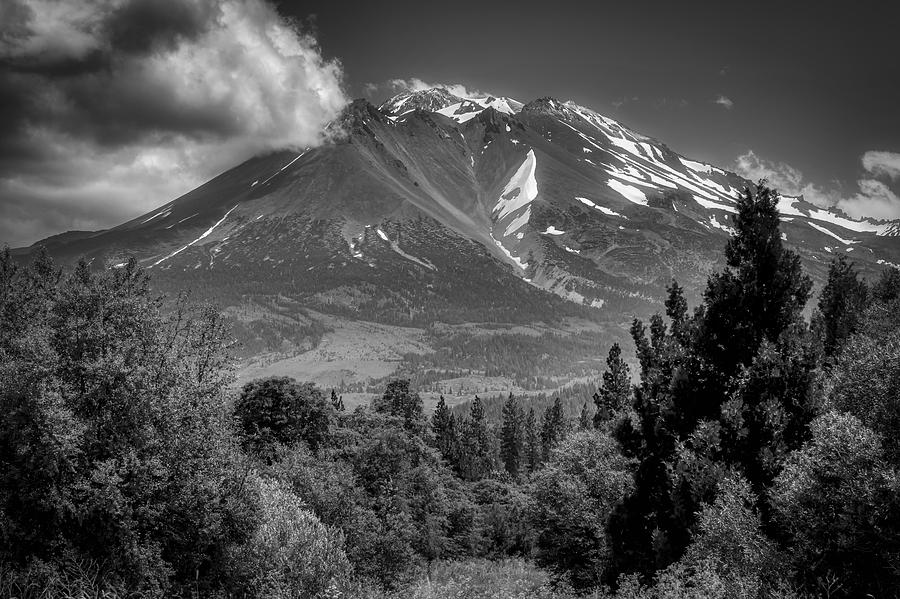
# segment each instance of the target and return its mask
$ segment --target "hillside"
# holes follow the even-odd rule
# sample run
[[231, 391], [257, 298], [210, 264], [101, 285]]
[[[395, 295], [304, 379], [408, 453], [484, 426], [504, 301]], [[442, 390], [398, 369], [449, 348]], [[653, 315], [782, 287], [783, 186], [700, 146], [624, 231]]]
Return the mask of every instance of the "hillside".
[[[737, 195], [749, 182], [720, 168], [682, 157], [663, 144], [583, 106], [546, 98], [524, 103], [501, 97], [461, 98], [441, 89], [400, 94], [377, 107], [359, 99], [329, 128], [333, 141], [316, 148], [280, 151], [251, 159], [146, 215], [105, 231], [64, 233], [15, 252], [24, 258], [44, 246], [62, 263], [85, 257], [95, 267], [120, 267], [133, 255], [153, 276], [155, 288], [173, 295], [190, 289], [196, 299], [216, 302], [232, 322], [247, 375], [283, 366], [286, 372], [326, 384], [371, 381], [439, 352], [450, 380], [466, 369], [468, 375], [512, 375], [518, 384], [537, 387], [534, 377], [553, 377], [553, 385], [584, 374], [582, 366], [567, 368], [533, 357], [478, 367], [479, 336], [487, 333], [521, 346], [516, 327], [530, 327], [554, 346], [568, 347], [555, 355], [565, 364], [581, 365], [602, 355], [612, 341], [624, 339], [630, 319], [660, 311], [665, 286], [676, 277], [693, 305], [698, 301], [708, 274], [720, 267]], [[899, 223], [858, 220], [808, 204], [802, 197], [782, 197], [779, 206], [784, 241], [800, 253], [804, 267], [820, 286], [833, 255], [848, 254], [867, 277], [900, 262]], [[344, 331], [383, 325], [395, 326], [393, 346], [361, 357]], [[360, 360], [380, 366], [346, 370], [340, 363]], [[480, 325], [447, 332], [468, 322]]]

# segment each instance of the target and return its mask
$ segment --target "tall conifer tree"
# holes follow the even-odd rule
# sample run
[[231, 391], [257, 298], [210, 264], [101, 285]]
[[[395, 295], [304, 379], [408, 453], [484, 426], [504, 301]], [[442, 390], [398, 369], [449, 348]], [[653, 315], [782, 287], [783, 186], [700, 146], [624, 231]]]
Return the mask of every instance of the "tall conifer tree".
[[866, 304], [868, 289], [864, 281], [860, 280], [852, 262], [847, 261], [846, 257], [842, 255], [830, 263], [827, 283], [820, 294], [817, 319], [820, 324], [825, 355], [830, 357], [835, 354], [846, 339], [856, 331], [858, 321]]
[[537, 470], [540, 464], [541, 458], [541, 452], [540, 441], [537, 428], [536, 416], [533, 408], [529, 408], [524, 423], [524, 447], [525, 453], [524, 462], [529, 472], [533, 472]]
[[450, 460], [454, 440], [451, 434], [451, 421], [452, 415], [442, 394], [432, 416], [432, 432], [434, 433], [436, 446], [446, 460]]
[[521, 410], [516, 399], [511, 393], [503, 407], [500, 446], [500, 457], [507, 472], [514, 478], [518, 477], [524, 452], [524, 434]]
[[618, 343], [614, 343], [610, 349], [606, 360], [607, 370], [603, 373], [601, 386], [593, 398], [596, 408], [593, 421], [595, 427], [599, 428], [629, 404], [631, 396], [631, 379], [629, 367], [621, 357], [621, 349]]
[[548, 459], [551, 450], [561, 441], [565, 434], [566, 425], [564, 412], [561, 400], [558, 396], [552, 406], [548, 407], [543, 414], [541, 428], [541, 434], [542, 456], [544, 460]]

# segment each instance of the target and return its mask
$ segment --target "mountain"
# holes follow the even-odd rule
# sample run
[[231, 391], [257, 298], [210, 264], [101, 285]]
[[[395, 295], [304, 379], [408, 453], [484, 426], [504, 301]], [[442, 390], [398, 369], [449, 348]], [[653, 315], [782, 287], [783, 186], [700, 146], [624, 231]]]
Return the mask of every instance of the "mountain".
[[[150, 213], [109, 230], [58, 235], [16, 252], [24, 257], [43, 245], [63, 263], [83, 256], [97, 266], [120, 266], [132, 255], [152, 273], [156, 287], [169, 293], [191, 288], [197, 297], [217, 302], [234, 325], [248, 373], [296, 372], [332, 384], [377, 380], [399, 366], [415, 367], [421, 384], [472, 389], [553, 386], [594, 372], [609, 342], [624, 339], [631, 318], [661, 310], [664, 287], [675, 277], [696, 303], [709, 273], [720, 267], [738, 192], [749, 182], [726, 170], [681, 156], [662, 143], [580, 105], [544, 97], [526, 104], [504, 97], [461, 98], [438, 88], [400, 94], [377, 107], [358, 99], [328, 128], [332, 141], [316, 148], [275, 152], [252, 158]], [[846, 253], [867, 276], [900, 264], [900, 223], [852, 219], [839, 212], [816, 207], [800, 197], [781, 198], [783, 239], [800, 253], [807, 271], [821, 284], [832, 256]]]

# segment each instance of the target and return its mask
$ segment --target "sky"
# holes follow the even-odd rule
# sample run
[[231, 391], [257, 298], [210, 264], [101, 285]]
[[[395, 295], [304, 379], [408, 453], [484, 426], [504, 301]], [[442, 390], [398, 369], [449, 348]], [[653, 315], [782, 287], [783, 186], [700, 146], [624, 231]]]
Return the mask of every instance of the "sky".
[[65, 230], [106, 228], [147, 212], [247, 158], [271, 148], [322, 144], [322, 129], [351, 98], [364, 97], [377, 103], [400, 91], [428, 84], [509, 96], [525, 102], [545, 95], [578, 102], [663, 142], [681, 154], [731, 169], [751, 179], [765, 177], [785, 194], [799, 194], [822, 206], [836, 205], [854, 217], [900, 218], [900, 41], [897, 36], [900, 2], [855, 2], [838, 10], [804, 3], [730, 2], [468, 2], [407, 2], [217, 0], [4, 0], [0, 5], [0, 243], [23, 245]]

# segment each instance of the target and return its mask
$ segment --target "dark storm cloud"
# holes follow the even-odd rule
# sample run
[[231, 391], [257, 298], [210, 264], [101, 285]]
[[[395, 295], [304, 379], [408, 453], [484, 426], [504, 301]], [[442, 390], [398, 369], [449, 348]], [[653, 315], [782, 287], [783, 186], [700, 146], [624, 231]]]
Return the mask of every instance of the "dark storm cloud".
[[162, 203], [252, 154], [271, 147], [304, 146], [319, 144], [324, 125], [346, 104], [340, 62], [324, 59], [315, 39], [262, 0], [11, 0], [0, 7], [0, 228], [0, 242], [21, 243], [58, 230], [68, 213], [71, 227], [105, 227]]
[[218, 8], [216, 2], [185, 2], [181, 0], [140, 0], [127, 3], [112, 13], [106, 24], [107, 34], [112, 48], [131, 54], [142, 55], [153, 51], [173, 49], [182, 39], [195, 39], [206, 32]]
[[[218, 3], [213, 0], [184, 1], [180, 0], [132, 0], [124, 2], [85, 2], [86, 11], [71, 10], [61, 18], [73, 17], [69, 23], [50, 23], [49, 29], [42, 30], [41, 19], [46, 17], [41, 13], [48, 3], [31, 3], [27, 0], [10, 0], [4, 12], [0, 33], [0, 46], [3, 50], [3, 62], [12, 69], [22, 72], [56, 76], [73, 76], [102, 70], [109, 67], [117, 57], [124, 55], [141, 56], [152, 52], [170, 50], [183, 41], [196, 39], [206, 32], [215, 18], [219, 9]], [[56, 40], [48, 39], [51, 33]]]

